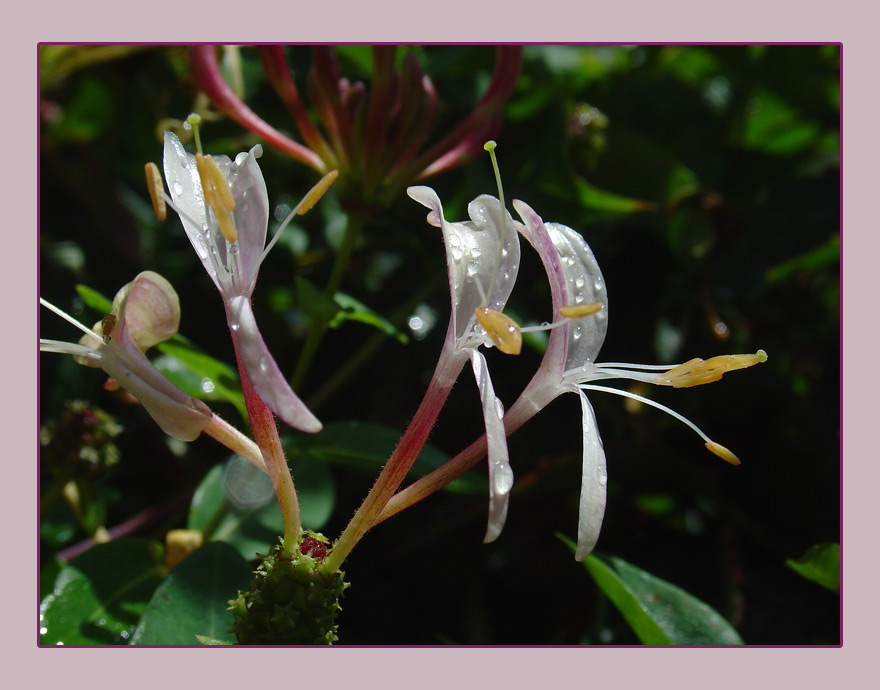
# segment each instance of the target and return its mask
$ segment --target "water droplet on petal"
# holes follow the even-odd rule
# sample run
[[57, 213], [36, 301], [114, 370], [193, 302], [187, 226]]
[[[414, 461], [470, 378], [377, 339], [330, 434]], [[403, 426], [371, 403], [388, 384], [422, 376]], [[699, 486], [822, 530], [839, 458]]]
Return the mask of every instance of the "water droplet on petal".
[[453, 260], [457, 262], [461, 260], [463, 256], [463, 252], [460, 248], [456, 246], [452, 246], [451, 251], [452, 256]]
[[474, 261], [469, 261], [467, 268], [467, 273], [469, 276], [473, 276], [477, 274], [478, 270], [478, 264]]
[[607, 484], [608, 479], [606, 470], [605, 470], [604, 466], [600, 466], [597, 470], [597, 479], [599, 484], [603, 486]]
[[473, 247], [470, 252], [472, 257], [475, 258], [479, 258], [481, 255], [481, 250], [477, 247]]
[[268, 360], [264, 357], [260, 359], [259, 365], [260, 371], [264, 373], [268, 371], [269, 365]]
[[175, 180], [173, 184], [173, 190], [175, 195], [178, 196], [182, 195], [183, 191], [183, 187], [181, 183], [180, 182]]
[[584, 287], [585, 281], [583, 277], [577, 277], [575, 281], [575, 286], [580, 289]]

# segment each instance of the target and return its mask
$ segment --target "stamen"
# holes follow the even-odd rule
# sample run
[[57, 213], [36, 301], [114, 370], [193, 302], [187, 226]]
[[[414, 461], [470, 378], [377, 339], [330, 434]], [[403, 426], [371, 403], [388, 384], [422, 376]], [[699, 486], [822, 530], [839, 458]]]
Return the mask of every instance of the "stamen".
[[605, 306], [601, 303], [591, 303], [589, 304], [566, 306], [560, 307], [559, 314], [567, 318], [579, 318], [597, 313]]
[[146, 181], [154, 212], [159, 221], [164, 221], [167, 216], [166, 206], [164, 196], [164, 188], [161, 176], [158, 168], [154, 162], [148, 162], [145, 166]]
[[731, 464], [735, 466], [740, 465], [741, 461], [727, 448], [715, 442], [709, 441], [705, 445], [709, 451]]
[[319, 201], [336, 179], [338, 176], [338, 171], [334, 170], [321, 177], [323, 178], [310, 189], [297, 206], [296, 211], [297, 215], [304, 215]]
[[59, 308], [40, 297], [39, 300], [41, 305], [47, 308], [54, 313], [70, 323], [87, 335], [93, 336], [96, 340], [101, 340], [100, 336], [77, 320]]
[[479, 307], [474, 310], [478, 323], [483, 327], [498, 349], [505, 354], [519, 355], [521, 351], [522, 341], [521, 330], [514, 320], [500, 312], [483, 307]]
[[732, 465], [739, 465], [740, 461], [729, 449], [713, 441], [692, 422], [682, 415], [655, 401], [625, 390], [604, 386], [585, 384], [579, 384], [576, 386], [582, 390], [591, 390], [619, 395], [651, 406], [665, 412], [683, 423], [694, 431], [704, 440], [706, 448]]
[[210, 156], [204, 156], [205, 165], [210, 176], [213, 187], [226, 209], [229, 211], [235, 210], [235, 201], [230, 187], [228, 181], [214, 158]]
[[314, 206], [314, 205], [323, 195], [338, 176], [338, 170], [333, 170], [325, 175], [319, 182], [314, 185], [294, 209], [290, 211], [277, 230], [270, 241], [266, 246], [260, 258], [259, 263], [261, 264], [268, 254], [271, 248], [276, 244], [284, 230], [296, 215], [303, 215]]
[[[200, 153], [196, 153], [195, 156], [197, 168], [202, 186], [206, 205], [213, 210], [223, 236], [230, 243], [237, 242], [237, 230], [230, 212], [231, 210], [226, 204], [224, 200], [227, 196], [231, 201], [232, 195], [228, 183], [214, 160]], [[219, 187], [215, 185], [215, 181], [219, 183]], [[231, 202], [234, 209], [234, 200]]]
[[203, 191], [205, 204], [213, 208], [216, 203], [212, 179], [206, 161], [206, 157], [200, 152], [196, 152], [195, 157], [196, 163]]
[[735, 370], [750, 367], [756, 364], [766, 362], [767, 356], [766, 351], [760, 350], [754, 354], [732, 355], [724, 355], [713, 357], [705, 361], [699, 358], [693, 359], [669, 371], [664, 375], [660, 376], [660, 382], [678, 388], [707, 384], [721, 379], [724, 373]]

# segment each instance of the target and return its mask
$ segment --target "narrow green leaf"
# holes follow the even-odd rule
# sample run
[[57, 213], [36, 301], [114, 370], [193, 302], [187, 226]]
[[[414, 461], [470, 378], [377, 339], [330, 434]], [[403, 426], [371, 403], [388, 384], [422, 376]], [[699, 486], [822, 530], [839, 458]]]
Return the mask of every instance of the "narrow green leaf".
[[[594, 553], [583, 562], [585, 567], [602, 591], [612, 602], [642, 642], [651, 645], [742, 645], [743, 641], [731, 625], [718, 612], [687, 592], [617, 557], [600, 555]], [[575, 543], [560, 534], [560, 538], [574, 553]]]
[[83, 284], [76, 284], [75, 290], [87, 306], [99, 312], [106, 314], [112, 310], [112, 301], [99, 292]]
[[600, 189], [581, 178], [575, 178], [576, 192], [581, 205], [588, 210], [612, 213], [626, 214], [656, 210], [656, 206], [653, 202], [627, 197]]
[[804, 555], [798, 560], [788, 559], [786, 565], [803, 577], [824, 587], [836, 593], [840, 594], [840, 543], [823, 543], [815, 545], [806, 551]]
[[408, 337], [395, 328], [392, 323], [372, 310], [361, 302], [350, 296], [337, 291], [334, 299], [341, 309], [330, 321], [329, 325], [334, 328], [338, 328], [344, 321], [358, 321], [373, 326], [385, 334], [396, 339], [405, 345], [408, 341]]
[[211, 638], [217, 644], [232, 644], [236, 636], [228, 632], [234, 621], [227, 602], [235, 597], [237, 592], [248, 587], [252, 578], [251, 567], [236, 549], [222, 542], [212, 542], [198, 549], [178, 564], [158, 587], [148, 605], [131, 639], [131, 645], [192, 645], [203, 644], [199, 637]]
[[[380, 425], [356, 421], [327, 423], [322, 431], [315, 434], [297, 436], [290, 442], [295, 443], [293, 451], [301, 455], [374, 473], [386, 463], [402, 435], [399, 431]], [[415, 477], [424, 476], [449, 460], [449, 456], [433, 446], [426, 445], [413, 467], [410, 474]], [[444, 488], [455, 493], [478, 495], [486, 492], [486, 478], [470, 472], [455, 480]]]
[[199, 644], [207, 646], [231, 645], [234, 643], [227, 641], [218, 639], [198, 634], [195, 636], [199, 643]]
[[326, 324], [331, 322], [338, 313], [340, 308], [338, 304], [299, 274], [295, 278], [295, 284], [299, 306], [309, 319], [316, 324]]
[[165, 575], [161, 546], [153, 541], [132, 538], [115, 541], [95, 546], [63, 566], [58, 574], [53, 591], [41, 602], [41, 644], [56, 645], [127, 644], [154, 591]]

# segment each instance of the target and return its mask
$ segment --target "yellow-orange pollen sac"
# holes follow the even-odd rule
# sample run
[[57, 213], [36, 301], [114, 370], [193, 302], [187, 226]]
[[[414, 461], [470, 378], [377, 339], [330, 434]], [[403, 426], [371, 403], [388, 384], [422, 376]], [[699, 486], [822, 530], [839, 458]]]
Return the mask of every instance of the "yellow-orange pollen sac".
[[479, 306], [474, 312], [478, 322], [483, 328], [501, 353], [516, 355], [520, 354], [522, 345], [522, 337], [519, 325], [511, 318], [498, 311]]
[[304, 215], [319, 201], [339, 175], [337, 170], [333, 170], [326, 174], [312, 187], [299, 204], [296, 211], [299, 216]]
[[596, 302], [598, 303], [593, 303], [578, 305], [564, 306], [559, 308], [560, 315], [567, 318], [579, 318], [591, 315], [596, 313], [602, 309], [604, 304]]
[[713, 441], [710, 441], [705, 443], [706, 448], [711, 452], [732, 465], [736, 466], [742, 464], [738, 457], [725, 447]]
[[237, 242], [237, 230], [231, 213], [235, 208], [234, 198], [226, 178], [213, 158], [196, 152], [195, 159], [204, 194], [205, 204], [212, 209], [224, 238], [231, 243]]
[[155, 163], [149, 162], [145, 164], [145, 173], [147, 186], [154, 212], [159, 221], [164, 221], [167, 216], [166, 204], [164, 194], [163, 182], [158, 168]]
[[767, 355], [765, 351], [759, 350], [754, 354], [732, 355], [723, 355], [704, 360], [700, 358], [695, 358], [659, 375], [657, 382], [663, 385], [670, 385], [676, 388], [690, 387], [714, 382], [720, 380], [724, 373], [735, 370], [749, 367], [767, 361]]

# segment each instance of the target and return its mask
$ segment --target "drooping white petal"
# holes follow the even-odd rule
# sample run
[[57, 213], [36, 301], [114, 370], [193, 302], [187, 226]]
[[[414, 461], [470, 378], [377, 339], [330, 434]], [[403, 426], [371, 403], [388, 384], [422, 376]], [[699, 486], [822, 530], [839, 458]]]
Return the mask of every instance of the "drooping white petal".
[[503, 422], [504, 412], [502, 404], [495, 394], [484, 355], [476, 349], [470, 349], [469, 353], [475, 378], [480, 392], [488, 449], [489, 481], [489, 511], [487, 528], [484, 543], [492, 542], [500, 535], [506, 519], [509, 494], [513, 485], [513, 473], [510, 466], [505, 431]]
[[293, 391], [269, 351], [261, 335], [256, 323], [249, 297], [243, 295], [235, 297], [228, 301], [229, 319], [233, 339], [236, 341], [239, 355], [248, 378], [259, 396], [274, 413], [290, 426], [305, 432], [314, 433], [321, 430], [322, 424], [311, 412]]
[[592, 551], [597, 543], [605, 512], [607, 492], [607, 472], [604, 451], [593, 409], [584, 392], [578, 390], [582, 407], [583, 435], [583, 463], [579, 510], [577, 547], [575, 556], [578, 561], [585, 559]]

